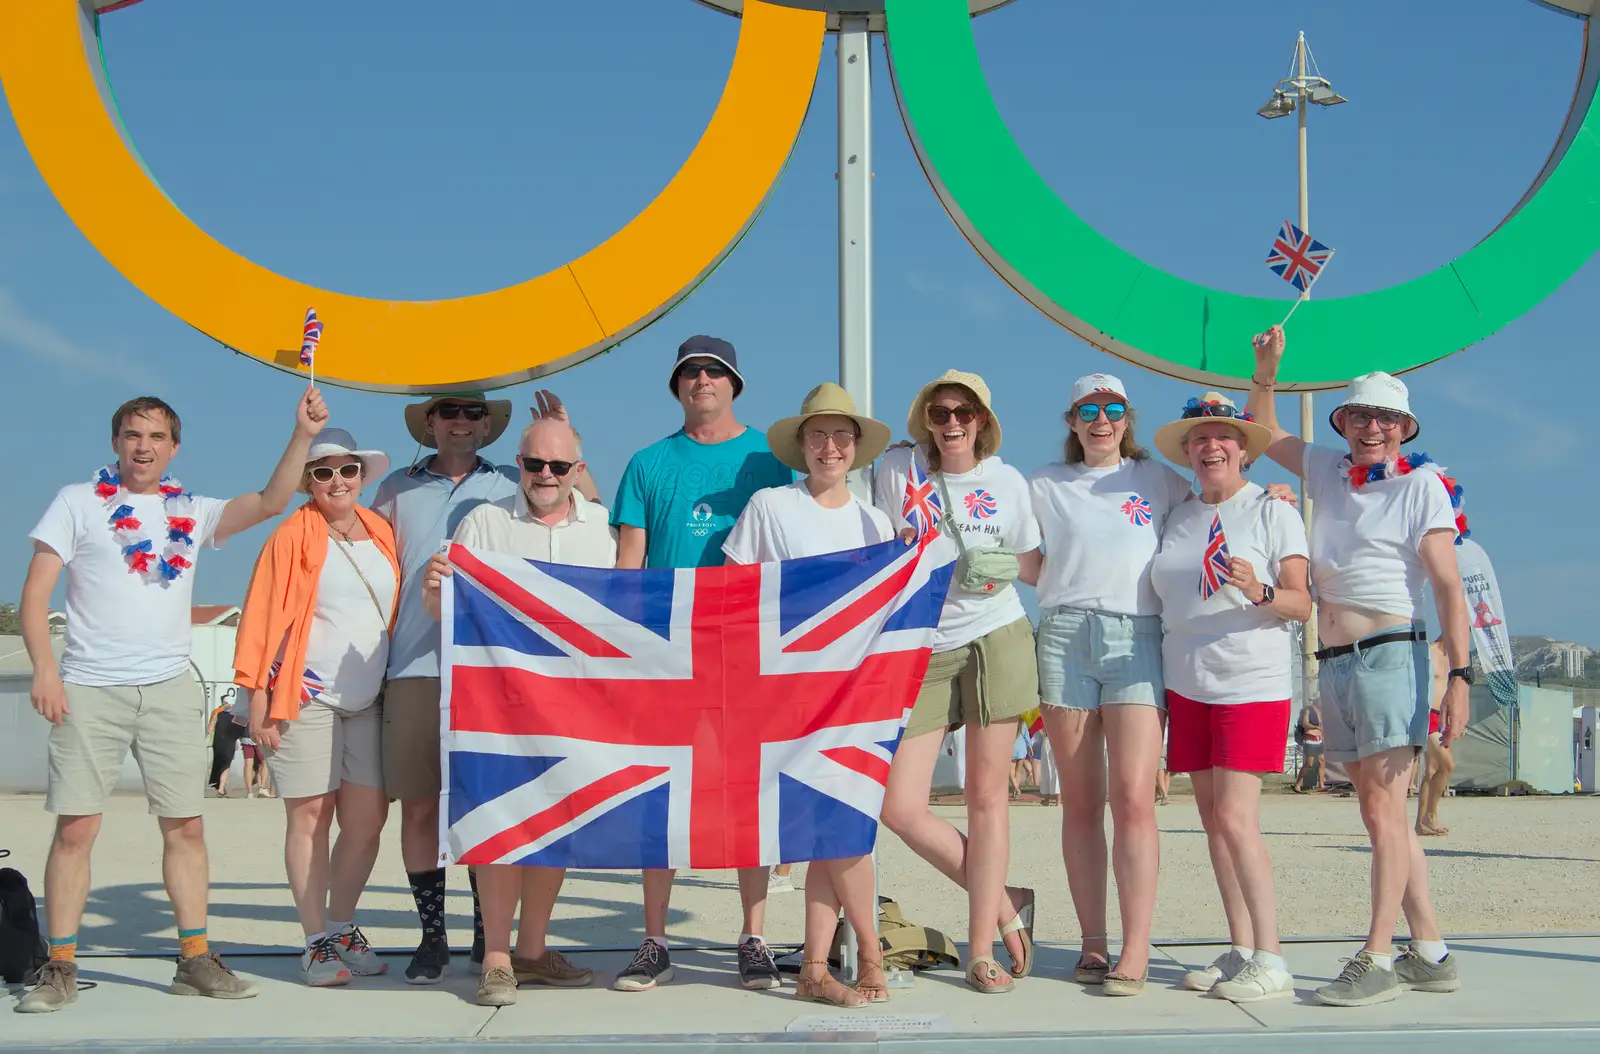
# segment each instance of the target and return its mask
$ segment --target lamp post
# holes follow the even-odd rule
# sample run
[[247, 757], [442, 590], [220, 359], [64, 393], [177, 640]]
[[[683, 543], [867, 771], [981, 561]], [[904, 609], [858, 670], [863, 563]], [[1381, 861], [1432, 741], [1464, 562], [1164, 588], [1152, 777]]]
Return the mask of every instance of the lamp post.
[[[1334, 91], [1330, 82], [1321, 76], [1302, 30], [1298, 35], [1288, 76], [1278, 82], [1270, 99], [1256, 111], [1260, 116], [1269, 120], [1298, 114], [1298, 227], [1309, 234], [1309, 212], [1307, 122], [1310, 105], [1333, 106], [1349, 101]], [[1309, 702], [1317, 644], [1315, 618], [1306, 621], [1303, 637], [1302, 668], [1304, 679], [1303, 702]], [[1301, 437], [1305, 443], [1310, 444], [1314, 435], [1313, 397], [1310, 391], [1300, 393]], [[1313, 515], [1312, 501], [1303, 480], [1300, 490], [1301, 507], [1308, 537], [1312, 529]], [[1300, 295], [1301, 300], [1310, 299], [1310, 285]]]

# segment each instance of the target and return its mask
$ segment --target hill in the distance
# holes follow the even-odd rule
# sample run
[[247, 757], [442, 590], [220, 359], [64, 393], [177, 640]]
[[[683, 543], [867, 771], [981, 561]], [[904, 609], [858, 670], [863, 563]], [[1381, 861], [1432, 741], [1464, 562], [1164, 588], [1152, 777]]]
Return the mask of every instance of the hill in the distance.
[[1577, 684], [1600, 684], [1600, 651], [1577, 643], [1560, 641], [1540, 636], [1513, 636], [1510, 641], [1519, 681], [1556, 681]]

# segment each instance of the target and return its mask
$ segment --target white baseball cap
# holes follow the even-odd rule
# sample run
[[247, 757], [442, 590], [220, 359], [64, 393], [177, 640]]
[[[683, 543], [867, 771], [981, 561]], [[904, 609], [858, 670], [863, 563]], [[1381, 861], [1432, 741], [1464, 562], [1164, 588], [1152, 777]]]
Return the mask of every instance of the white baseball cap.
[[1420, 433], [1420, 426], [1410, 408], [1408, 387], [1396, 377], [1381, 371], [1358, 376], [1350, 382], [1345, 399], [1330, 413], [1329, 422], [1337, 434], [1344, 434], [1334, 420], [1341, 410], [1352, 407], [1398, 412], [1405, 415], [1411, 423], [1408, 433], [1402, 442], [1409, 443]]
[[1070, 405], [1074, 407], [1094, 394], [1113, 394], [1126, 401], [1125, 387], [1117, 377], [1102, 373], [1093, 373], [1079, 378], [1073, 383]]

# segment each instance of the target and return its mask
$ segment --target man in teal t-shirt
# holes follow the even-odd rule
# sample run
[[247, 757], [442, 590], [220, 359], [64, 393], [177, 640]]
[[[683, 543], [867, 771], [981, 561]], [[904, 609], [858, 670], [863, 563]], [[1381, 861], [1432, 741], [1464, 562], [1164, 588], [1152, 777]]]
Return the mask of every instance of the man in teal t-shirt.
[[[633, 455], [620, 483], [610, 520], [619, 531], [618, 568], [674, 568], [721, 565], [726, 561], [721, 546], [755, 491], [792, 482], [794, 473], [771, 454], [764, 433], [738, 423], [732, 405], [744, 387], [733, 345], [715, 337], [695, 336], [681, 344], [668, 385], [685, 412], [683, 429]], [[666, 942], [666, 919], [674, 872], [670, 870], [644, 871], [646, 937], [631, 964], [618, 976], [613, 987], [622, 991], [646, 991], [673, 977]], [[738, 870], [745, 931], [741, 934], [738, 959], [741, 983], [747, 988], [776, 988], [781, 978], [761, 935], [767, 886], [767, 868], [757, 867]]]

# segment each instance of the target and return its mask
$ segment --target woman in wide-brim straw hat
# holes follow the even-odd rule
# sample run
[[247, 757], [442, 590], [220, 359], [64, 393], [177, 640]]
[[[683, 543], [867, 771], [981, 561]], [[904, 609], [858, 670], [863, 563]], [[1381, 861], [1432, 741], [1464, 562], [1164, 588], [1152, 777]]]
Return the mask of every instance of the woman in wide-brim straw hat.
[[[882, 821], [930, 864], [967, 889], [969, 902], [968, 985], [984, 993], [1006, 992], [1033, 967], [1033, 891], [1004, 885], [1009, 859], [1008, 772], [1022, 714], [1038, 705], [1032, 628], [1010, 579], [1037, 560], [1039, 539], [1024, 478], [997, 456], [1002, 432], [986, 385], [978, 375], [952, 370], [921, 388], [911, 405], [907, 427], [917, 447], [893, 452], [880, 466], [875, 483], [875, 502], [899, 528], [907, 527], [903, 500], [914, 457], [926, 466], [947, 513], [937, 545], [953, 558], [961, 551], [949, 536], [952, 525], [969, 555], [977, 552], [984, 568], [1003, 572], [963, 589], [960, 571], [944, 602], [927, 673], [890, 772]], [[966, 728], [966, 836], [928, 808], [928, 796], [944, 733], [961, 726]], [[1009, 971], [1001, 968], [992, 955], [998, 928], [1013, 963]]]
[[[857, 413], [852, 397], [835, 383], [823, 383], [807, 394], [797, 415], [779, 420], [767, 430], [768, 445], [775, 457], [804, 476], [790, 485], [759, 490], [751, 497], [722, 548], [729, 564], [742, 564], [786, 560], [856, 549], [895, 537], [887, 516], [850, 493], [847, 473], [874, 462], [890, 442], [890, 429], [883, 423]], [[795, 994], [801, 999], [852, 1009], [890, 998], [875, 929], [874, 877], [870, 856], [810, 862], [805, 883], [806, 907], [805, 945]], [[828, 957], [841, 905], [848, 923], [854, 927], [859, 943], [858, 984], [852, 990], [829, 973]]]
[[1164, 456], [1194, 472], [1200, 499], [1179, 505], [1168, 518], [1150, 578], [1162, 604], [1164, 671], [1169, 718], [1168, 771], [1190, 774], [1230, 932], [1231, 947], [1211, 965], [1185, 974], [1184, 986], [1241, 1003], [1293, 995], [1293, 982], [1277, 934], [1272, 866], [1258, 818], [1263, 773], [1282, 772], [1291, 714], [1291, 622], [1307, 620], [1311, 612], [1306, 531], [1296, 512], [1244, 478], [1245, 468], [1268, 450], [1273, 434], [1219, 393], [1189, 400], [1178, 419], [1157, 430], [1154, 443]]
[[[1456, 509], [1461, 489], [1424, 454], [1402, 455], [1402, 447], [1420, 431], [1403, 382], [1383, 372], [1354, 378], [1330, 422], [1344, 441], [1338, 449], [1307, 444], [1277, 426], [1273, 396], [1285, 342], [1281, 326], [1257, 336], [1249, 409], [1274, 435], [1266, 455], [1303, 479], [1318, 512], [1310, 548], [1310, 571], [1318, 597], [1318, 676], [1325, 759], [1343, 763], [1358, 795], [1373, 851], [1372, 914], [1368, 940], [1334, 982], [1317, 990], [1318, 1001], [1335, 1006], [1364, 1005], [1394, 999], [1403, 986], [1437, 992], [1459, 988], [1459, 971], [1440, 935], [1428, 888], [1426, 861], [1407, 814], [1410, 765], [1429, 739], [1430, 663], [1423, 590], [1430, 583], [1450, 666], [1443, 706], [1445, 747], [1464, 730], [1468, 714], [1470, 622], [1453, 544], [1466, 525]], [[1412, 937], [1408, 949], [1394, 958], [1393, 935], [1403, 906]]]

